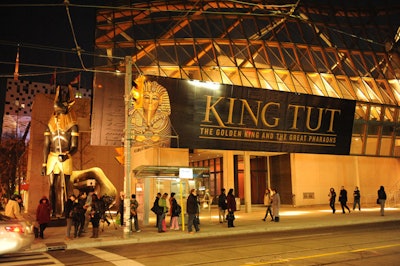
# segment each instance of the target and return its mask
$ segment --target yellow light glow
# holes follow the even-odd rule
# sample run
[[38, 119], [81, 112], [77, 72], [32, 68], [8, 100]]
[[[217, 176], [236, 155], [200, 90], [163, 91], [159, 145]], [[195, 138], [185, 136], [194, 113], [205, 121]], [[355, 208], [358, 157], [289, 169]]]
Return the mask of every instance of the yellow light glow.
[[197, 87], [205, 88], [213, 90], [218, 90], [220, 88], [220, 84], [219, 83], [211, 82], [207, 82], [209, 81], [204, 82], [197, 80], [190, 80], [188, 81], [190, 85]]

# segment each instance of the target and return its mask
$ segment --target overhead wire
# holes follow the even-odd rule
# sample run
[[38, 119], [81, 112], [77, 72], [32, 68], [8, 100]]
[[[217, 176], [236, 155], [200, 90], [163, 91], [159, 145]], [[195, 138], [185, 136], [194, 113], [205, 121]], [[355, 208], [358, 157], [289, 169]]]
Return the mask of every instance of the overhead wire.
[[72, 34], [73, 39], [75, 46], [76, 52], [81, 64], [82, 68], [86, 71], [87, 71], [87, 69], [83, 61], [81, 53], [81, 48], [78, 43], [77, 40], [74, 28], [68, 6], [69, 4], [69, 0], [64, 0], [64, 2], [68, 19]]
[[[84, 71], [83, 69], [79, 68], [75, 68], [56, 66], [45, 65], [35, 64], [29, 64], [19, 63], [20, 65], [25, 66], [43, 68], [49, 68], [53, 70], [50, 72], [36, 72], [21, 74], [20, 72], [19, 75], [21, 77], [28, 77], [41, 76], [45, 76], [50, 75], [54, 73], [54, 70], [57, 70], [57, 74], [62, 74], [80, 72]], [[88, 68], [86, 72], [105, 73], [112, 74], [116, 74], [116, 72], [114, 71], [103, 70], [97, 69], [92, 69]], [[12, 78], [15, 76], [12, 74], [0, 74], [0, 78]], [[15, 62], [8, 62], [0, 61], [0, 64], [15, 65]], [[96, 66], [100, 68], [106, 67], [109, 65], [106, 65], [102, 66]], [[118, 75], [123, 75], [126, 73], [120, 72], [122, 73], [118, 73]], [[65, 69], [60, 71], [59, 70], [59, 69]]]
[[[16, 47], [27, 48], [46, 51], [53, 52], [70, 53], [75, 55], [76, 51], [71, 49], [57, 47], [51, 46], [46, 46], [37, 44], [29, 43], [20, 43], [3, 40], [0, 40], [0, 45]], [[106, 55], [97, 54], [93, 52], [88, 52], [84, 50], [82, 50], [80, 55], [85, 55], [94, 57], [105, 58], [109, 58], [110, 56]], [[125, 58], [123, 57], [115, 56], [111, 56], [112, 60], [113, 59], [123, 60]]]
[[[108, 9], [119, 11], [117, 10], [126, 11], [132, 10], [135, 11], [141, 11], [160, 12], [160, 10], [156, 8], [148, 7], [143, 7], [117, 6], [96, 5], [78, 4], [69, 3], [69, 0], [64, 0], [64, 4], [48, 4], [50, 5], [42, 4], [0, 4], [0, 8], [3, 7], [44, 7], [42, 6], [56, 7], [65, 6], [65, 2], [68, 2], [68, 7], [89, 8], [94, 8], [104, 10], [110, 10]], [[269, 15], [274, 16], [279, 15], [279, 11], [278, 13], [267, 9], [259, 9], [270, 12], [272, 14], [262, 13], [233, 12], [227, 11], [219, 11], [211, 10], [213, 11], [202, 10], [203, 14], [204, 13], [219, 15], [246, 15], [267, 16]], [[290, 8], [297, 4], [277, 5], [264, 5], [256, 4], [248, 2], [242, 2], [242, 4], [260, 6], [264, 7], [285, 8]], [[190, 10], [173, 9], [168, 10], [163, 10], [163, 12], [176, 13], [194, 13], [198, 10], [188, 9]], [[284, 12], [281, 14], [285, 14]], [[236, 2], [239, 3], [239, 1]]]
[[[82, 55], [86, 55], [99, 57], [110, 58], [111, 55], [103, 55], [87, 52], [80, 47], [76, 35], [70, 12], [69, 7], [86, 8], [94, 8], [108, 10], [106, 9], [121, 10], [142, 10], [160, 12], [160, 10], [150, 7], [142, 8], [138, 7], [116, 6], [96, 5], [72, 4], [67, 0], [62, 3], [54, 4], [0, 4], [0, 8], [7, 7], [65, 7], [70, 27], [75, 48], [71, 50], [53, 47], [29, 44], [12, 44], [18, 46], [49, 51], [72, 53], [77, 55], [83, 70], [91, 72], [100, 72], [115, 73], [111, 71], [101, 71], [97, 69], [86, 67]], [[302, 19], [302, 18], [296, 15], [281, 11], [279, 12], [268, 10], [269, 14], [261, 13], [252, 13], [254, 12], [247, 13], [239, 12], [219, 11], [211, 10], [213, 11], [202, 10], [203, 13], [214, 14], [239, 15], [286, 16], [309, 23], [314, 23], [311, 21]], [[255, 3], [236, 0], [227, 0], [227, 1], [243, 5], [274, 8], [292, 8], [298, 4], [298, 2], [293, 4], [273, 5]], [[329, 27], [332, 30], [348, 36], [379, 45], [385, 45], [370, 39], [368, 39], [348, 33], [344, 31]], [[193, 9], [187, 10], [165, 10], [162, 12], [178, 12], [186, 15], [197, 11]], [[0, 40], [0, 44], [10, 45], [10, 42]], [[125, 58], [121, 57], [111, 56], [113, 59], [122, 60]], [[141, 72], [137, 65], [133, 62], [137, 70]]]
[[[118, 10], [127, 10], [148, 11], [152, 11], [159, 12], [160, 10], [154, 8], [144, 7], [115, 6], [99, 5], [75, 4], [70, 3], [69, 0], [64, 0], [64, 4], [0, 4], [0, 8], [5, 7], [58, 7], [65, 6], [67, 11], [68, 18], [70, 23], [75, 45], [76, 52], [79, 56], [83, 51], [79, 46], [76, 40], [75, 32], [73, 28], [72, 21], [69, 10], [69, 6], [73, 7], [84, 8], [93, 8], [107, 10], [107, 9]], [[229, 15], [241, 15], [270, 16], [287, 16], [304, 21], [301, 17], [291, 14], [293, 15], [287, 14], [289, 12], [265, 10], [271, 14], [259, 13], [255, 13], [251, 12], [249, 13], [239, 12], [219, 11], [211, 10], [213, 11], [202, 10], [202, 13], [208, 14]], [[297, 0], [292, 4], [273, 5], [263, 4], [234, 0], [225, 0], [227, 1], [244, 5], [265, 7], [276, 8], [292, 8], [298, 5]], [[329, 28], [354, 38], [357, 38], [368, 42], [372, 42], [376, 44], [383, 45], [383, 44], [375, 42], [369, 39], [363, 38], [359, 36], [341, 31], [334, 28]], [[165, 10], [162, 12], [174, 12], [183, 13], [187, 15], [198, 11], [193, 9], [187, 10], [175, 10], [171, 9], [169, 10]], [[85, 68], [82, 60], [81, 64], [83, 64], [83, 68]], [[81, 55], [80, 58], [81, 61]]]

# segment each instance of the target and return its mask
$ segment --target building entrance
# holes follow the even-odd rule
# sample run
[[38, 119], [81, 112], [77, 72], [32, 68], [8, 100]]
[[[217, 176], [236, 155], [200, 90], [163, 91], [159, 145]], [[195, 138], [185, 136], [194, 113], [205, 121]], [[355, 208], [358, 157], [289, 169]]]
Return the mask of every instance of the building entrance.
[[250, 159], [251, 171], [250, 169], [251, 177], [251, 187], [252, 185], [251, 194], [251, 198], [252, 204], [264, 204], [264, 197], [265, 191], [269, 186], [268, 163], [268, 157], [262, 156], [257, 156]]

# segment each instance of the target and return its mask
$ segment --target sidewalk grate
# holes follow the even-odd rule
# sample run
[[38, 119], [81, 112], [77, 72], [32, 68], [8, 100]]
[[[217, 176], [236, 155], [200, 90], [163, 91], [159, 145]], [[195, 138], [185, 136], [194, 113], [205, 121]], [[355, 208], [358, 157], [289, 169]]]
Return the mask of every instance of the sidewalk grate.
[[63, 250], [67, 249], [67, 245], [63, 242], [57, 242], [55, 243], [46, 243], [47, 251]]

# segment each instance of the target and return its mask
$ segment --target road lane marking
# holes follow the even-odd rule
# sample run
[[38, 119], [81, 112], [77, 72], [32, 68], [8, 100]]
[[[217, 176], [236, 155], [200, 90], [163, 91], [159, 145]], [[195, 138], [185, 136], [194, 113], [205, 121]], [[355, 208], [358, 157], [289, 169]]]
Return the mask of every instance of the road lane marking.
[[273, 240], [281, 240], [298, 239], [305, 238], [309, 239], [307, 238], [311, 237], [324, 236], [333, 235], [333, 233], [322, 233], [318, 234], [314, 234], [304, 235], [293, 236], [281, 237], [273, 238]]
[[40, 265], [64, 266], [65, 265], [58, 260], [50, 255], [46, 253], [33, 253], [31, 254], [27, 253], [21, 254], [15, 253], [17, 254], [11, 254], [4, 256], [0, 256], [0, 264], [3, 264], [9, 266]]
[[248, 266], [251, 265], [251, 266], [260, 265], [265, 265], [279, 263], [286, 263], [292, 261], [296, 261], [315, 258], [322, 257], [324, 257], [338, 255], [349, 253], [354, 253], [368, 251], [387, 248], [396, 247], [400, 246], [400, 244], [390, 244], [392, 245], [376, 246], [377, 247], [364, 248], [353, 250], [347, 250], [328, 253], [317, 254], [313, 255], [305, 256], [290, 258], [275, 260], [267, 262], [251, 263], [246, 263], [242, 265]]
[[82, 251], [106, 261], [118, 266], [124, 266], [128, 265], [133, 266], [143, 266], [145, 265], [138, 262], [116, 254], [99, 249], [95, 248], [84, 248], [86, 249], [82, 249]]

